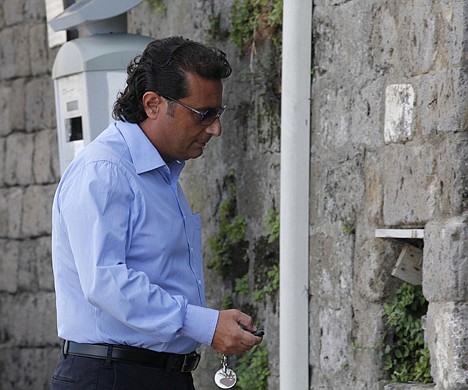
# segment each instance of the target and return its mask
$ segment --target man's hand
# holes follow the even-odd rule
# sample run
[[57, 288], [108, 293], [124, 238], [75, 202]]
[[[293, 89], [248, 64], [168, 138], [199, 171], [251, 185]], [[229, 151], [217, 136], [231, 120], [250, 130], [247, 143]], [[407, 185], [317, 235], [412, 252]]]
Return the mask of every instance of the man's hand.
[[262, 337], [258, 337], [251, 334], [250, 332], [256, 330], [251, 317], [241, 311], [235, 310], [224, 310], [220, 312], [215, 332], [211, 346], [218, 352], [228, 355], [239, 355], [245, 352], [262, 341]]

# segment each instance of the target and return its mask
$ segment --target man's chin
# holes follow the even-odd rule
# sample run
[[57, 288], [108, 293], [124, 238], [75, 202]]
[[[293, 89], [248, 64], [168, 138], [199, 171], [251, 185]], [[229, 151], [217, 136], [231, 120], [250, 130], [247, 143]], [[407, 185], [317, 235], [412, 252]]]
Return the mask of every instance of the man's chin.
[[183, 159], [184, 160], [196, 159], [196, 158], [200, 157], [203, 153], [204, 152], [202, 148], [199, 148], [201, 149], [194, 151], [189, 152], [191, 153], [187, 153]]

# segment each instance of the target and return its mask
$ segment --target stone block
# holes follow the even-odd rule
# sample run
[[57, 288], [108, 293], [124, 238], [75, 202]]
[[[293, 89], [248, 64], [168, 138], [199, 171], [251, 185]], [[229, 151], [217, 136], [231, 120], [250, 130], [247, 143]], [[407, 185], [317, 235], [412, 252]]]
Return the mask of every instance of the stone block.
[[425, 228], [423, 265], [423, 288], [424, 294], [429, 302], [468, 301], [468, 217], [464, 216], [460, 216], [447, 219], [436, 220], [427, 224]]
[[47, 29], [45, 24], [38, 24], [30, 27], [29, 32], [30, 45], [29, 46], [30, 50], [29, 53], [31, 64], [31, 74], [34, 76], [47, 73], [49, 70], [48, 50], [47, 41]]
[[313, 178], [311, 179], [314, 184], [311, 188], [311, 197], [316, 200], [311, 205], [311, 212], [313, 221], [317, 218], [322, 219], [331, 223], [354, 225], [356, 221], [356, 217], [361, 208], [365, 190], [365, 185], [363, 177], [364, 152], [360, 150], [354, 150], [339, 156], [339, 159], [335, 159], [329, 155], [326, 157], [318, 158], [312, 162], [314, 166], [321, 167], [312, 171]]
[[42, 131], [37, 132], [34, 137], [33, 169], [35, 183], [40, 184], [48, 184], [53, 183], [57, 180], [55, 164], [58, 159], [58, 152], [56, 131], [47, 129]]
[[336, 372], [344, 369], [349, 362], [349, 339], [352, 327], [352, 309], [348, 306], [337, 310], [329, 308], [321, 308], [319, 314], [319, 321], [321, 333], [320, 368], [329, 373]]
[[35, 257], [37, 264], [37, 275], [38, 285], [39, 289], [49, 291], [54, 291], [54, 283], [52, 267], [51, 240], [51, 236], [47, 236], [36, 239], [36, 243], [35, 252]]
[[442, 190], [435, 174], [434, 167], [437, 153], [432, 146], [418, 145], [413, 146], [394, 145], [386, 147], [381, 155], [381, 163], [384, 199], [383, 208], [383, 217], [385, 226], [397, 227], [410, 224], [420, 226], [433, 217], [440, 209], [440, 194]]
[[29, 46], [29, 34], [28, 29], [21, 25], [14, 25], [16, 26], [6, 28], [0, 31], [0, 62], [2, 65], [0, 68], [0, 79], [9, 79], [17, 77], [28, 76], [30, 73]]
[[24, 240], [20, 246], [18, 264], [18, 287], [23, 291], [37, 292], [38, 291], [53, 291], [54, 286], [51, 257], [51, 240], [50, 235], [36, 239]]
[[5, 26], [4, 10], [2, 6], [0, 6], [0, 30], [4, 28]]
[[24, 20], [24, 14], [25, 0], [3, 0], [3, 8], [5, 21], [7, 26], [9, 26], [20, 23]]
[[0, 187], [1, 189], [4, 185], [5, 163], [6, 165], [6, 139], [4, 138], [0, 138]]
[[468, 384], [468, 303], [442, 302], [435, 303], [431, 302], [429, 306], [427, 317], [427, 328], [426, 332], [428, 339], [428, 343], [431, 359], [431, 372], [438, 389], [466, 389]]
[[18, 284], [18, 270], [19, 248], [19, 241], [13, 240], [5, 240], [1, 239], [0, 242], [0, 292], [16, 293]]
[[35, 253], [35, 249], [36, 239], [27, 239], [22, 241], [22, 242], [18, 259], [18, 285], [22, 292], [37, 292], [38, 288], [37, 271], [37, 262]]
[[423, 137], [426, 139], [444, 132], [460, 132], [464, 130], [466, 114], [465, 96], [467, 92], [468, 78], [468, 68], [466, 66], [439, 70], [418, 76], [414, 80], [419, 93], [416, 109], [417, 114], [417, 120], [420, 125]]
[[[353, 307], [353, 321], [352, 339], [350, 339], [350, 352], [353, 356], [350, 367], [353, 377], [357, 378], [364, 383], [371, 383], [376, 381], [381, 377], [382, 373], [381, 344], [383, 328], [382, 313], [382, 304], [369, 303], [368, 301], [360, 300]], [[355, 386], [356, 389], [366, 388], [365, 386], [361, 387]]]
[[[383, 179], [379, 168], [380, 156], [378, 152], [366, 151], [366, 155], [364, 161], [364, 167], [363, 171], [364, 181], [364, 188], [365, 186], [363, 201], [366, 206], [366, 211], [365, 215], [368, 222], [374, 228], [376, 224], [380, 224], [382, 219], [383, 193]], [[372, 232], [369, 232], [372, 236]]]
[[11, 130], [25, 130], [26, 126], [25, 123], [26, 103], [25, 78], [19, 78], [14, 80], [11, 84], [11, 94], [10, 98], [11, 102], [10, 109], [10, 126]]
[[394, 240], [384, 239], [371, 239], [369, 240], [357, 241], [356, 246], [354, 271], [356, 276], [355, 281], [357, 290], [364, 299], [369, 302], [380, 302], [389, 292], [389, 291], [397, 280], [392, 277], [391, 272], [396, 262], [403, 245]]
[[31, 20], [40, 21], [45, 23], [46, 14], [45, 1], [39, 0], [28, 0], [25, 4], [24, 11], [24, 15], [26, 19]]
[[12, 389], [24, 389], [45, 390], [50, 388], [50, 381], [59, 357], [60, 349], [58, 346], [53, 347], [39, 348], [26, 348], [17, 346], [9, 348], [2, 349], [3, 353], [0, 356], [0, 378], [1, 388], [5, 390]]
[[6, 189], [0, 189], [0, 237], [7, 238], [21, 238], [21, 221], [22, 205], [23, 189], [18, 187], [14, 187]]
[[435, 69], [456, 67], [463, 63], [464, 59], [465, 41], [463, 29], [454, 28], [453, 26], [464, 26], [466, 14], [465, 3], [458, 0], [449, 2], [443, 1], [418, 3], [414, 2], [384, 2], [379, 6], [374, 7], [372, 18], [374, 25], [369, 43], [371, 52], [369, 57], [372, 61], [371, 66], [375, 69], [392, 69], [399, 74], [412, 75], [423, 74]]
[[12, 295], [0, 295], [0, 311], [1, 315], [0, 322], [0, 332], [6, 333], [9, 341], [12, 345], [19, 345], [27, 347], [40, 346], [48, 346], [55, 345], [57, 336], [56, 328], [55, 295], [53, 292], [43, 292], [39, 293], [24, 293]]
[[6, 184], [11, 185], [28, 185], [33, 183], [32, 159], [34, 147], [34, 137], [32, 134], [18, 133], [13, 133], [6, 138], [6, 158], [4, 178]]
[[55, 100], [52, 80], [50, 76], [44, 76], [39, 78], [35, 78], [26, 84], [26, 105], [28, 109], [26, 111], [26, 130], [31, 131], [48, 128], [54, 128], [56, 124], [55, 113]]
[[0, 113], [1, 111], [0, 120], [0, 137], [8, 135], [11, 131], [10, 121], [11, 115], [11, 99], [12, 89], [8, 86], [0, 86]]
[[55, 192], [56, 186], [55, 184], [51, 185], [35, 186], [30, 186], [25, 189], [23, 200], [22, 215], [22, 234], [26, 237], [37, 237], [51, 234], [51, 216], [53, 197]]
[[468, 147], [468, 135], [464, 133], [449, 134], [432, 143], [397, 145], [389, 145], [382, 149], [380, 156], [382, 162], [380, 165], [384, 199], [383, 208], [383, 221], [385, 226], [392, 227], [412, 226], [421, 227], [428, 221], [438, 217], [441, 213], [457, 214], [466, 208], [468, 201], [468, 173], [468, 168], [466, 151]]
[[351, 272], [342, 272], [351, 266], [351, 255], [354, 245], [354, 236], [349, 234], [342, 234], [337, 239], [337, 233], [332, 231], [328, 234], [320, 233], [316, 234], [312, 234], [310, 241], [311, 253], [309, 287], [320, 304], [335, 309], [342, 307], [347, 303], [351, 293], [351, 289], [353, 284]]

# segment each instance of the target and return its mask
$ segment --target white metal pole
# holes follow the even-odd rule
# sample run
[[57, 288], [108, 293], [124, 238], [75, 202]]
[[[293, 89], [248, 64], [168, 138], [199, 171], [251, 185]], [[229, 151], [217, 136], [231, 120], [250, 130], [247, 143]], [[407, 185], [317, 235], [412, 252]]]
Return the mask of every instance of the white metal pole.
[[280, 247], [280, 390], [307, 390], [309, 386], [309, 343], [308, 298], [309, 230], [310, 113], [312, 26], [312, 0], [284, 0], [283, 9], [282, 95], [281, 126]]

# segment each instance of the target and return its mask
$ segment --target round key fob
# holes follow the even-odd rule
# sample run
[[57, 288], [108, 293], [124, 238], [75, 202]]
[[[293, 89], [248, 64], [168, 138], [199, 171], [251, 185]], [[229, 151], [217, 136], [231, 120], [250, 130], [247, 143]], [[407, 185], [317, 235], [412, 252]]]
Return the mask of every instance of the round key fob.
[[235, 386], [237, 379], [236, 373], [231, 369], [229, 368], [220, 368], [215, 374], [214, 380], [217, 386], [222, 389], [229, 389]]

